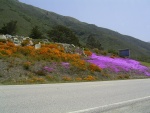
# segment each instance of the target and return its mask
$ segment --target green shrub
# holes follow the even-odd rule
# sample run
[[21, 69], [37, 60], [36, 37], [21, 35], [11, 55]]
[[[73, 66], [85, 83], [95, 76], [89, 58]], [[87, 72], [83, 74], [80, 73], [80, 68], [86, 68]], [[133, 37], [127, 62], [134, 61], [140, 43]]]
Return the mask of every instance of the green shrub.
[[54, 76], [50, 75], [46, 75], [46, 79], [50, 81], [51, 81], [55, 80]]
[[35, 72], [37, 75], [42, 76], [46, 76], [46, 72], [43, 70], [39, 70]]
[[23, 65], [23, 66], [25, 70], [29, 70], [30, 66], [31, 66], [31, 62], [25, 62]]
[[5, 43], [8, 41], [4, 39], [0, 39], [0, 42]]
[[131, 77], [128, 75], [124, 75], [125, 80], [126, 79], [129, 79]]

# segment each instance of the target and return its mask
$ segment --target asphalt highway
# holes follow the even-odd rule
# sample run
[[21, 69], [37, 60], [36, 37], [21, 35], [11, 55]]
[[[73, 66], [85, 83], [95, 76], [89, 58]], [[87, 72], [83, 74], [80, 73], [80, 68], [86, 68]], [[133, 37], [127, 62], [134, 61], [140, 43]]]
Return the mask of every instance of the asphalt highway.
[[132, 80], [110, 81], [91, 82], [75, 83], [66, 83], [56, 84], [24, 85], [1, 85], [0, 88], [0, 113], [150, 113], [150, 79], [139, 79], [137, 80]]

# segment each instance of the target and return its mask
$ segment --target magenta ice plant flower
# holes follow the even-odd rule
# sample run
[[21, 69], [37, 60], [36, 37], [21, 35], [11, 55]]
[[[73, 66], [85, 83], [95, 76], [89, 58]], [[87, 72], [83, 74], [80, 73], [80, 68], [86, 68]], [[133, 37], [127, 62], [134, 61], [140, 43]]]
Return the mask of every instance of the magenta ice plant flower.
[[46, 66], [42, 68], [44, 69], [44, 70], [48, 72], [52, 72], [54, 69], [50, 67]]
[[118, 72], [124, 72], [135, 71], [137, 73], [144, 74], [148, 76], [150, 76], [150, 69], [147, 67], [140, 64], [141, 63], [137, 61], [132, 59], [126, 58], [112, 58], [108, 56], [99, 56], [95, 54], [92, 54], [91, 59], [93, 60], [87, 60], [87, 61], [96, 65], [103, 69], [109, 69], [117, 73]]
[[70, 63], [66, 62], [62, 62], [61, 65], [67, 69], [71, 68], [70, 67]]

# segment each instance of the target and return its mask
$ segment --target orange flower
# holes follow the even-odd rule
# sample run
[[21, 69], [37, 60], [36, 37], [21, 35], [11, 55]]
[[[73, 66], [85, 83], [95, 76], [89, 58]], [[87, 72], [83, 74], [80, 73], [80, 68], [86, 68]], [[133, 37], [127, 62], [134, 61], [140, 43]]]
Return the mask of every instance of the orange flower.
[[88, 67], [89, 70], [92, 71], [96, 71], [101, 72], [101, 68], [98, 67], [98, 66], [94, 64], [90, 64]]
[[82, 78], [80, 77], [75, 78], [76, 81], [82, 81]]
[[64, 76], [63, 75], [62, 80], [67, 81], [71, 81], [72, 79], [72, 78], [68, 76]]
[[88, 75], [88, 76], [84, 78], [84, 80], [91, 81], [97, 80], [96, 79], [96, 77], [94, 76]]
[[15, 47], [15, 44], [11, 42], [9, 42], [6, 44], [10, 47]]
[[85, 55], [90, 56], [92, 55], [92, 52], [90, 51], [84, 51]]

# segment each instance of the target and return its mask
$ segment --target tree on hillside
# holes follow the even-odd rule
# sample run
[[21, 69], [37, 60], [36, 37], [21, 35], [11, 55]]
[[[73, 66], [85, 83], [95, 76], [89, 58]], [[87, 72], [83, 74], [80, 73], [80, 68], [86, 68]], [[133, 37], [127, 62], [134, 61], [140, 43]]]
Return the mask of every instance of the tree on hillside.
[[42, 32], [40, 31], [38, 26], [34, 26], [31, 31], [30, 35], [28, 36], [34, 39], [38, 39], [42, 38]]
[[102, 49], [103, 49], [99, 40], [94, 37], [96, 36], [92, 35], [89, 35], [87, 39], [86, 46], [93, 49], [93, 48], [97, 48], [101, 50]]
[[79, 40], [73, 32], [74, 31], [72, 31], [68, 28], [64, 26], [60, 25], [59, 25], [55, 27], [50, 31], [48, 32], [48, 36], [55, 42], [65, 43], [77, 45], [81, 45], [79, 43]]
[[13, 20], [5, 24], [2, 25], [4, 26], [0, 29], [0, 33], [3, 34], [8, 34], [12, 35], [16, 34], [17, 28], [17, 21], [13, 21]]

